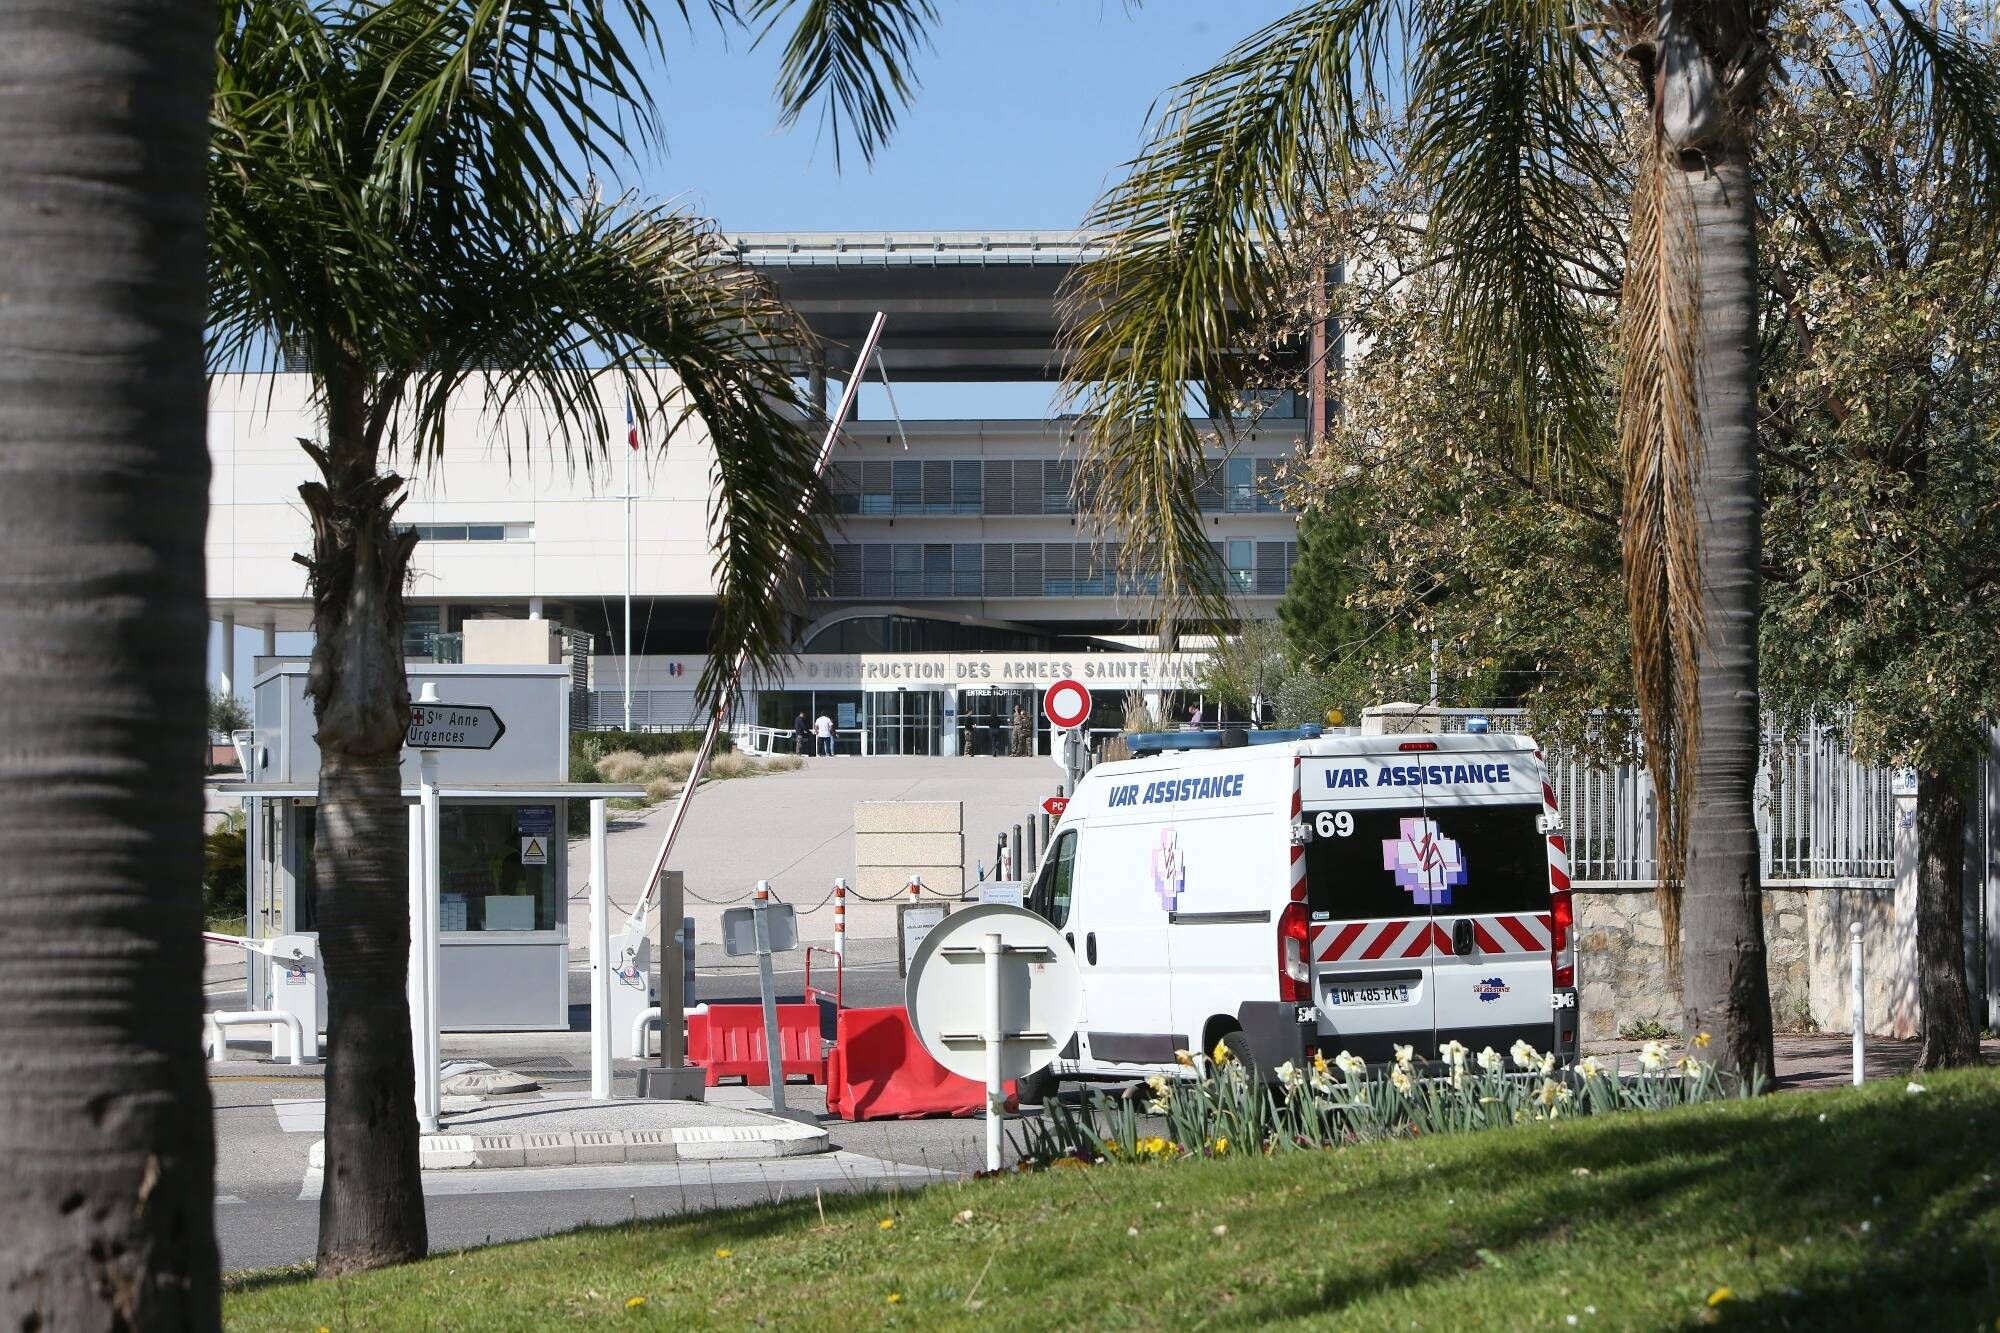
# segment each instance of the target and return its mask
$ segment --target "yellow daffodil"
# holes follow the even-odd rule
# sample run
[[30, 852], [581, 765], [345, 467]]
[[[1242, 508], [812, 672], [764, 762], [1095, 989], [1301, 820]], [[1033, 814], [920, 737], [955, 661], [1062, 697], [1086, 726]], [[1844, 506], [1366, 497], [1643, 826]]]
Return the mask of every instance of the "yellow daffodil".
[[724, 1248], [718, 1248], [715, 1252], [715, 1256], [719, 1259], [727, 1259], [731, 1258], [733, 1253], [730, 1249]]
[[901, 1293], [897, 1292], [892, 1292], [888, 1294], [886, 1299], [888, 1304], [900, 1304], [903, 1298]]
[[1231, 1062], [1233, 1057], [1229, 1050], [1225, 1040], [1218, 1040], [1212, 1052], [1212, 1060], [1217, 1066], [1225, 1065]]
[[629, 1310], [643, 1307], [647, 1302], [646, 1296], [633, 1296], [625, 1301], [625, 1308]]
[[1693, 1044], [1698, 1048], [1706, 1048], [1711, 1043], [1711, 1037], [1709, 1033], [1705, 1032], [1700, 1032], [1695, 1036]]
[[885, 1217], [878, 1222], [878, 1229], [885, 1231], [893, 1229], [895, 1225], [895, 1220], [891, 1217]]
[[1175, 1057], [1178, 1064], [1185, 1067], [1191, 1067], [1194, 1062], [1194, 1054], [1188, 1049], [1176, 1049]]
[[1725, 1285], [1716, 1288], [1708, 1297], [1706, 1302], [1709, 1307], [1716, 1307], [1734, 1298], [1734, 1294], [1731, 1288]]
[[1229, 1140], [1225, 1137], [1218, 1137], [1213, 1141], [1212, 1146], [1214, 1152], [1219, 1155], [1227, 1154], [1229, 1144]]
[[1323, 1051], [1315, 1050], [1313, 1057], [1312, 1067], [1315, 1074], [1324, 1076], [1328, 1070], [1329, 1066]]

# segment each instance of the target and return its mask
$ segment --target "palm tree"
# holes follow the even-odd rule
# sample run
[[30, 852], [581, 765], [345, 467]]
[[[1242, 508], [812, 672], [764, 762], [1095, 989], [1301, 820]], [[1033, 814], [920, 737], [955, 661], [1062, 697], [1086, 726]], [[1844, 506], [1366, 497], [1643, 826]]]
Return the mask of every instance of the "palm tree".
[[[726, 245], [707, 224], [669, 210], [597, 201], [584, 173], [616, 162], [653, 128], [630, 41], [653, 45], [660, 33], [643, 0], [585, 7], [560, 0], [393, 0], [381, 5], [315, 0], [232, 0], [223, 6], [210, 164], [212, 353], [222, 365], [259, 364], [281, 346], [306, 355], [325, 429], [319, 442], [302, 442], [319, 475], [300, 487], [315, 533], [308, 568], [316, 638], [308, 681], [322, 754], [317, 852], [318, 912], [329, 987], [326, 1153], [317, 1268], [330, 1274], [410, 1259], [426, 1251], [407, 1012], [406, 820], [398, 771], [409, 707], [401, 649], [403, 579], [416, 537], [395, 524], [403, 479], [383, 466], [399, 452], [416, 468], [440, 456], [448, 404], [463, 400], [544, 422], [567, 457], [597, 466], [607, 441], [606, 389], [632, 401], [655, 442], [697, 420], [715, 447], [716, 641], [748, 645], [752, 667], [767, 667], [785, 647], [783, 609], [762, 594], [790, 550], [809, 572], [825, 562], [819, 524], [800, 513], [800, 497], [819, 494], [815, 448], [791, 371], [805, 336], [767, 287], [730, 261]], [[715, 654], [701, 689], [719, 699], [728, 654]]]
[[[1771, 1028], [1752, 802], [1761, 724], [1757, 684], [1759, 589], [1757, 262], [1753, 175], [1760, 96], [1776, 61], [1777, 4], [1744, 0], [1308, 0], [1169, 93], [1151, 122], [1148, 145], [1090, 215], [1109, 251], [1073, 280], [1065, 375], [1089, 422], [1076, 484], [1101, 522], [1122, 532], [1128, 556], [1158, 568], [1160, 625], [1232, 619], [1195, 497], [1210, 468], [1185, 406], [1192, 387], [1212, 404], [1237, 402], [1270, 372], [1245, 335], [1285, 324], [1289, 228], [1339, 206], [1353, 179], [1384, 167], [1418, 189], [1427, 246], [1446, 283], [1445, 318], [1476, 380], [1507, 384], [1526, 461], [1556, 477], [1587, 465], [1606, 424], [1585, 316], [1594, 286], [1581, 241], [1606, 223], [1593, 199], [1607, 189], [1629, 196], [1621, 309], [1623, 529], [1635, 683], [1659, 806], [1660, 901], [1670, 957], [1680, 956], [1687, 1030], [1711, 1032], [1718, 1064], [1747, 1075], [1772, 1072]], [[817, 58], [802, 35], [788, 52], [781, 89], [790, 116], [823, 97], [867, 150], [880, 143], [910, 91], [901, 67], [935, 13], [924, 0], [814, 0], [855, 28], [872, 9], [874, 38]], [[1929, 150], [1990, 205], [2000, 189], [2000, 103], [1968, 33], [1889, 0], [1851, 8], [1847, 21], [1900, 26], [1935, 93]], [[1629, 153], [1606, 150], [1629, 121]]]
[[[1154, 118], [1148, 145], [1091, 217], [1112, 234], [1109, 252], [1074, 283], [1070, 380], [1092, 420], [1078, 482], [1161, 565], [1166, 616], [1223, 613], [1195, 498], [1203, 443], [1181, 409], [1189, 385], [1224, 403], [1257, 386], [1258, 363], [1242, 354], [1245, 329], [1279, 323], [1290, 224], [1340, 206], [1346, 181], [1380, 166], [1418, 189], [1427, 248], [1445, 283], [1446, 322], [1478, 379], [1505, 383], [1529, 461], [1557, 476], [1589, 462], [1591, 441], [1604, 438], [1585, 314], [1593, 297], [1578, 255], [1605, 224], [1592, 199], [1605, 190], [1628, 192], [1620, 340], [1625, 569], [1641, 721], [1660, 804], [1660, 901], [1671, 955], [1679, 945], [1687, 1030], [1712, 1032], [1719, 1064], [1746, 1074], [1771, 1072], [1772, 1043], [1752, 802], [1761, 731], [1756, 660], [1759, 602], [1757, 251], [1753, 183], [1761, 91], [1774, 66], [1772, 7], [1743, 0], [1604, 0], [1314, 0], [1242, 42], [1213, 68], [1177, 87]], [[1858, 10], [1856, 21], [1903, 24], [1935, 90], [1934, 150], [1974, 181], [1995, 182], [2000, 153], [1990, 89], [1965, 37], [1890, 3]], [[1630, 123], [1629, 152], [1610, 151], [1621, 117]], [[1395, 140], [1370, 132], [1385, 119], [1401, 125]]]
[[208, 471], [204, 426], [201, 158], [211, 74], [211, 15], [203, 5], [74, 0], [70, 4], [0, 7], [0, 738], [0, 1326], [15, 1328], [215, 1329], [219, 1323], [210, 1096], [200, 1049], [201, 797], [206, 621], [202, 581]]

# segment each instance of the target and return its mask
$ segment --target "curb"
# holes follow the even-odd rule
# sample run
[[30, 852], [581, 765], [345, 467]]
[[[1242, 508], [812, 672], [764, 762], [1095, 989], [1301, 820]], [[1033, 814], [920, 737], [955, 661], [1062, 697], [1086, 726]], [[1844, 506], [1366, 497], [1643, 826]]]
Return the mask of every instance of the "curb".
[[[420, 1137], [420, 1168], [425, 1171], [772, 1158], [798, 1156], [830, 1151], [831, 1143], [825, 1128], [780, 1121], [771, 1125], [697, 1126], [658, 1130], [601, 1130], [484, 1134], [427, 1134]], [[324, 1139], [310, 1146], [308, 1172], [324, 1171]]]

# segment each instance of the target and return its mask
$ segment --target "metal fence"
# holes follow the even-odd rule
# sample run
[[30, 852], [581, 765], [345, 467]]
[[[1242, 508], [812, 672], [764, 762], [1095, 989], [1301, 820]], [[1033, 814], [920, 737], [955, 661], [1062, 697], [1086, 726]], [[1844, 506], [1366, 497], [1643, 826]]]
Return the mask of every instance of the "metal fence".
[[[1799, 736], [1775, 737], [1767, 728], [1756, 786], [1755, 818], [1760, 842], [1762, 880], [1767, 884], [1890, 884], [1894, 877], [1894, 804], [1890, 771], [1857, 763], [1836, 730], [1816, 723]], [[1635, 884], [1654, 882], [1655, 807], [1650, 774], [1638, 763], [1604, 767], [1551, 753], [1548, 765], [1563, 814], [1573, 880], [1578, 882]], [[1489, 716], [1498, 727], [1519, 714], [1511, 710], [1439, 709], [1445, 730], [1461, 730], [1467, 716]]]

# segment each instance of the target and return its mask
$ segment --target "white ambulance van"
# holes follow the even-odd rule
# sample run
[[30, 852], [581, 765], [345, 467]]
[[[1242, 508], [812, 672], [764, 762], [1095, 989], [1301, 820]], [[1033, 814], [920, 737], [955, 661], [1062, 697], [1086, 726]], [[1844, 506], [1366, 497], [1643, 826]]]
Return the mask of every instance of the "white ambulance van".
[[1569, 881], [1554, 797], [1533, 739], [1508, 734], [1327, 735], [1309, 727], [1296, 732], [1180, 732], [1132, 738], [1139, 757], [1092, 768], [1065, 809], [1026, 904], [1066, 934], [1080, 965], [1082, 1007], [1078, 1033], [1049, 1078], [1129, 1078], [1174, 1068], [1178, 1049], [1210, 1051], [1220, 1042], [1266, 1078], [1281, 1063], [1347, 1051], [1375, 1063], [1390, 1060], [1395, 1044], [1411, 1044], [1423, 1060], [1449, 1041], [1506, 1051], [1517, 1038], [1572, 1059], [1577, 1027]]

